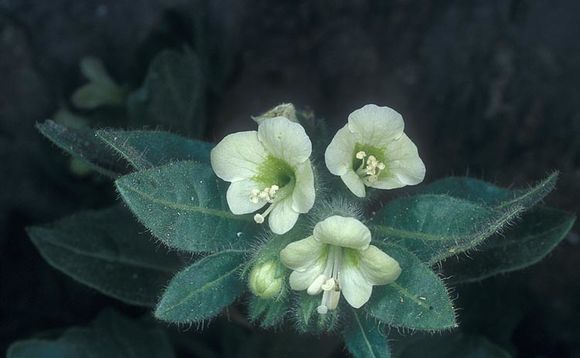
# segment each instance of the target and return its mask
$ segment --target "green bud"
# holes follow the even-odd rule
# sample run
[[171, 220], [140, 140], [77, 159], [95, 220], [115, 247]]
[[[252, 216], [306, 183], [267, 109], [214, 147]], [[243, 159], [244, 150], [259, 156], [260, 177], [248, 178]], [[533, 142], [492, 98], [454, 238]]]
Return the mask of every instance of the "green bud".
[[249, 275], [249, 287], [253, 294], [262, 298], [272, 298], [279, 294], [282, 288], [284, 279], [281, 274], [281, 269], [277, 261], [266, 261], [257, 264], [253, 267]]
[[125, 89], [120, 86], [110, 77], [103, 64], [99, 59], [91, 57], [86, 57], [81, 60], [80, 68], [83, 75], [90, 81], [76, 90], [73, 94], [71, 98], [72, 103], [78, 108], [83, 109], [94, 109], [101, 106], [119, 106], [124, 104], [127, 94]]
[[252, 116], [252, 119], [259, 124], [266, 119], [271, 118], [278, 117], [282, 116], [293, 122], [298, 122], [294, 105], [290, 103], [284, 103], [277, 106], [258, 116]]

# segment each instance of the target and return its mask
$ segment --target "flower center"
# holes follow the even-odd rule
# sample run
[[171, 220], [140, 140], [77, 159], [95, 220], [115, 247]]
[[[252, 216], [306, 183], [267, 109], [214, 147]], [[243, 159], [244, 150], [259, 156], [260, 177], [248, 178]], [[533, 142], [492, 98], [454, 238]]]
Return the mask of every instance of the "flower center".
[[355, 158], [361, 162], [356, 172], [360, 177], [365, 179], [371, 183], [376, 182], [378, 178], [380, 173], [386, 168], [385, 164], [377, 159], [374, 155], [368, 155], [366, 151], [361, 150], [356, 153]]
[[[273, 204], [279, 190], [279, 185], [274, 184], [269, 187], [264, 188], [263, 190], [255, 189], [252, 190], [249, 200], [253, 203], [259, 203], [260, 201], [264, 201], [268, 203]], [[271, 211], [275, 205], [270, 205], [263, 214], [255, 214], [254, 217], [255, 223], [262, 224], [267, 216]]]
[[267, 187], [262, 190], [254, 189], [251, 191], [250, 200], [251, 202], [256, 204], [260, 202], [261, 201], [265, 201], [269, 203], [273, 203], [277, 193], [279, 189], [280, 189], [278, 185], [274, 184], [269, 187]]
[[342, 263], [343, 249], [340, 247], [330, 245], [328, 249], [328, 254], [325, 267], [323, 273], [316, 278], [307, 289], [307, 293], [310, 295], [316, 295], [322, 292], [323, 294], [320, 305], [316, 308], [319, 314], [325, 314], [330, 310], [336, 309], [340, 296], [340, 289], [339, 280]]
[[258, 174], [252, 178], [255, 182], [263, 184], [264, 187], [270, 187], [275, 184], [282, 188], [295, 180], [295, 176], [294, 169], [287, 163], [283, 160], [272, 156], [268, 156], [265, 161], [260, 164], [257, 170]]
[[250, 194], [249, 200], [256, 204], [262, 201], [270, 204], [262, 214], [258, 213], [254, 215], [254, 221], [259, 224], [263, 223], [278, 201], [282, 200], [292, 192], [295, 182], [295, 176], [293, 168], [283, 160], [270, 155], [258, 168], [258, 174], [251, 179], [258, 183], [264, 185], [262, 190], [258, 189], [253, 189]]

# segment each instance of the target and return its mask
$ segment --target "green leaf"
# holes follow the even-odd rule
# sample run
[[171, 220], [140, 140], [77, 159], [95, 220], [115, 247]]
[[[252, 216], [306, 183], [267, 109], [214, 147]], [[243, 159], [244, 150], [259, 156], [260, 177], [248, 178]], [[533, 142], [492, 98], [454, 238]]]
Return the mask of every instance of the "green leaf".
[[126, 163], [120, 162], [114, 152], [111, 148], [94, 135], [94, 131], [90, 129], [78, 128], [70, 128], [57, 123], [51, 120], [48, 120], [42, 123], [37, 123], [36, 127], [41, 133], [59, 147], [69, 153], [74, 157], [82, 160], [87, 163], [94, 169], [102, 174], [112, 178], [116, 178], [121, 174], [128, 172]]
[[155, 311], [155, 316], [159, 319], [175, 323], [183, 323], [199, 321], [211, 318], [218, 314], [225, 307], [231, 304], [244, 291], [244, 285], [237, 273], [245, 263], [245, 251], [235, 250], [227, 250], [204, 258], [175, 275], [163, 295]]
[[112, 311], [104, 311], [89, 327], [83, 328], [75, 327], [67, 330], [56, 340], [33, 339], [16, 342], [9, 348], [7, 354], [7, 358], [34, 358], [38, 357], [55, 358], [169, 358], [175, 357], [173, 349], [165, 331], [146, 322], [132, 321]]
[[395, 242], [411, 251], [425, 262], [432, 264], [448, 257], [474, 248], [490, 236], [505, 227], [521, 214], [546, 196], [554, 187], [558, 174], [553, 174], [536, 186], [528, 190], [506, 191], [490, 185], [473, 190], [454, 180], [437, 182], [426, 188], [424, 194], [395, 200], [388, 204], [376, 214], [371, 227], [376, 234], [387, 237], [389, 242]]
[[400, 276], [394, 283], [383, 286], [374, 286], [370, 301], [362, 307], [367, 313], [383, 322], [392, 326], [422, 330], [442, 330], [456, 327], [455, 316], [453, 306], [443, 282], [431, 269], [414, 255], [401, 246], [391, 243], [374, 243], [383, 251], [398, 261], [402, 271]]
[[193, 252], [207, 251], [212, 252], [227, 248], [240, 249], [249, 248], [254, 240], [253, 235], [259, 227], [249, 215], [234, 215], [229, 212], [225, 196], [227, 184], [216, 177], [209, 165], [186, 161], [174, 163], [148, 170], [137, 172], [120, 178], [115, 182], [122, 197], [141, 222], [158, 238], [170, 247]]
[[86, 163], [92, 168], [105, 175], [114, 178], [130, 172], [134, 169], [139, 170], [147, 169], [177, 161], [190, 160], [210, 164], [210, 152], [214, 145], [210, 143], [191, 139], [167, 132], [159, 131], [148, 131], [96, 130], [88, 128], [70, 128], [49, 120], [41, 123], [37, 124], [39, 131], [62, 149]]
[[541, 260], [565, 237], [574, 224], [575, 216], [558, 210], [541, 207], [533, 210], [525, 214], [520, 222], [512, 228], [508, 229], [504, 234], [495, 236], [486, 240], [477, 250], [474, 254], [457, 261], [446, 262], [444, 269], [445, 273], [449, 275], [451, 283], [471, 282], [480, 280], [498, 274], [525, 268]]
[[117, 153], [133, 167], [137, 170], [141, 170], [148, 169], [173, 162], [190, 160], [210, 164], [210, 152], [213, 147], [210, 143], [190, 139], [166, 132], [158, 131], [130, 131], [108, 130], [98, 130], [95, 135], [99, 138]]
[[322, 315], [317, 312], [317, 308], [320, 304], [321, 300], [321, 295], [317, 295], [313, 296], [309, 295], [305, 292], [300, 292], [296, 293], [297, 303], [294, 313], [295, 324], [298, 332], [323, 333], [334, 330], [339, 321], [339, 310], [331, 310], [326, 314]]
[[453, 335], [439, 336], [414, 337], [408, 340], [404, 348], [397, 352], [397, 357], [404, 358], [431, 357], [436, 358], [507, 358], [512, 356], [500, 347], [492, 343], [482, 336], [458, 334]]
[[286, 295], [273, 299], [265, 299], [252, 295], [248, 308], [248, 315], [251, 322], [258, 324], [263, 328], [268, 328], [280, 325], [283, 321], [289, 309], [289, 301]]
[[343, 336], [346, 345], [350, 353], [356, 358], [387, 358], [391, 356], [386, 337], [381, 334], [378, 324], [367, 319], [357, 310], [351, 309], [350, 321], [346, 325], [343, 332]]
[[164, 129], [176, 131], [188, 135], [200, 137], [205, 129], [205, 94], [206, 86], [201, 64], [197, 55], [190, 50], [181, 53], [176, 51], [166, 50], [155, 57], [150, 66], [142, 88], [130, 96], [128, 105], [130, 117], [136, 126], [148, 125], [153, 126], [160, 126]]
[[554, 172], [545, 179], [536, 185], [528, 189], [510, 190], [496, 186], [490, 183], [477, 179], [466, 177], [450, 177], [439, 180], [425, 187], [422, 191], [423, 193], [438, 194], [445, 194], [456, 198], [463, 199], [489, 206], [497, 206], [501, 207], [518, 206], [531, 207], [541, 200], [554, 189], [558, 178], [558, 172]]
[[32, 241], [46, 261], [54, 267], [78, 281], [103, 293], [131, 304], [153, 306], [156, 302], [163, 288], [180, 265], [180, 258], [170, 255], [160, 248], [149, 235], [143, 233], [143, 227], [138, 224], [127, 209], [119, 207], [103, 210], [86, 212], [69, 217], [47, 226], [29, 227], [27, 231]]

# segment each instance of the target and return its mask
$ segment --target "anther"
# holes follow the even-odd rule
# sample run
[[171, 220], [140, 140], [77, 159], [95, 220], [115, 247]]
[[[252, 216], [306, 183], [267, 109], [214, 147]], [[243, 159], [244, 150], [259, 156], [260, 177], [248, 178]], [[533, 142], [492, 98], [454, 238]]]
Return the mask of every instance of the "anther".
[[356, 158], [360, 160], [364, 159], [366, 157], [366, 153], [364, 151], [360, 151], [356, 153]]
[[325, 291], [327, 291], [334, 290], [337, 285], [336, 286], [336, 282], [334, 278], [330, 278], [324, 282], [325, 283], [321, 285], [321, 289]]
[[272, 204], [261, 214], [258, 213], [254, 215], [254, 221], [259, 224], [262, 224], [265, 220], [266, 216], [267, 217], [274, 207], [274, 204]]

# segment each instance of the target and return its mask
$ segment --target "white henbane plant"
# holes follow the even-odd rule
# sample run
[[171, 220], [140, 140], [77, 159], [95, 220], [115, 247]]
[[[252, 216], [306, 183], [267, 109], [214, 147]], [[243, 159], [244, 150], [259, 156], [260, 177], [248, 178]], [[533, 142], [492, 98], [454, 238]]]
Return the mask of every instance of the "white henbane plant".
[[[231, 134], [215, 145], [162, 132], [98, 130], [76, 130], [48, 121], [38, 126], [43, 134], [100, 172], [113, 178], [121, 197], [140, 224], [123, 206], [74, 216], [49, 227], [29, 228], [29, 235], [50, 264], [93, 288], [129, 303], [155, 307], [155, 317], [171, 323], [201, 322], [213, 318], [246, 293], [249, 319], [263, 327], [278, 326], [290, 320], [300, 332], [341, 333], [350, 352], [357, 357], [388, 357], [390, 350], [380, 328], [386, 326], [431, 332], [456, 328], [456, 313], [441, 275], [454, 278], [447, 283], [477, 281], [493, 275], [525, 267], [540, 260], [565, 236], [574, 221], [573, 215], [542, 207], [526, 212], [553, 189], [557, 175], [553, 174], [538, 184], [526, 190], [506, 190], [475, 179], [463, 177], [442, 179], [418, 189], [415, 193], [381, 204], [367, 198], [383, 192], [366, 188], [393, 189], [421, 183], [426, 172], [416, 147], [404, 132], [403, 117], [391, 108], [367, 105], [350, 114], [346, 125], [330, 136], [322, 120], [284, 103], [255, 118], [257, 129]], [[167, 247], [192, 255], [163, 255], [143, 237], [141, 223]], [[476, 248], [468, 261], [454, 260], [452, 266], [443, 261]], [[196, 257], [179, 271], [185, 257]], [[505, 228], [502, 237], [493, 234]], [[258, 225], [268, 219], [269, 225]], [[167, 286], [168, 275], [174, 275]]]

